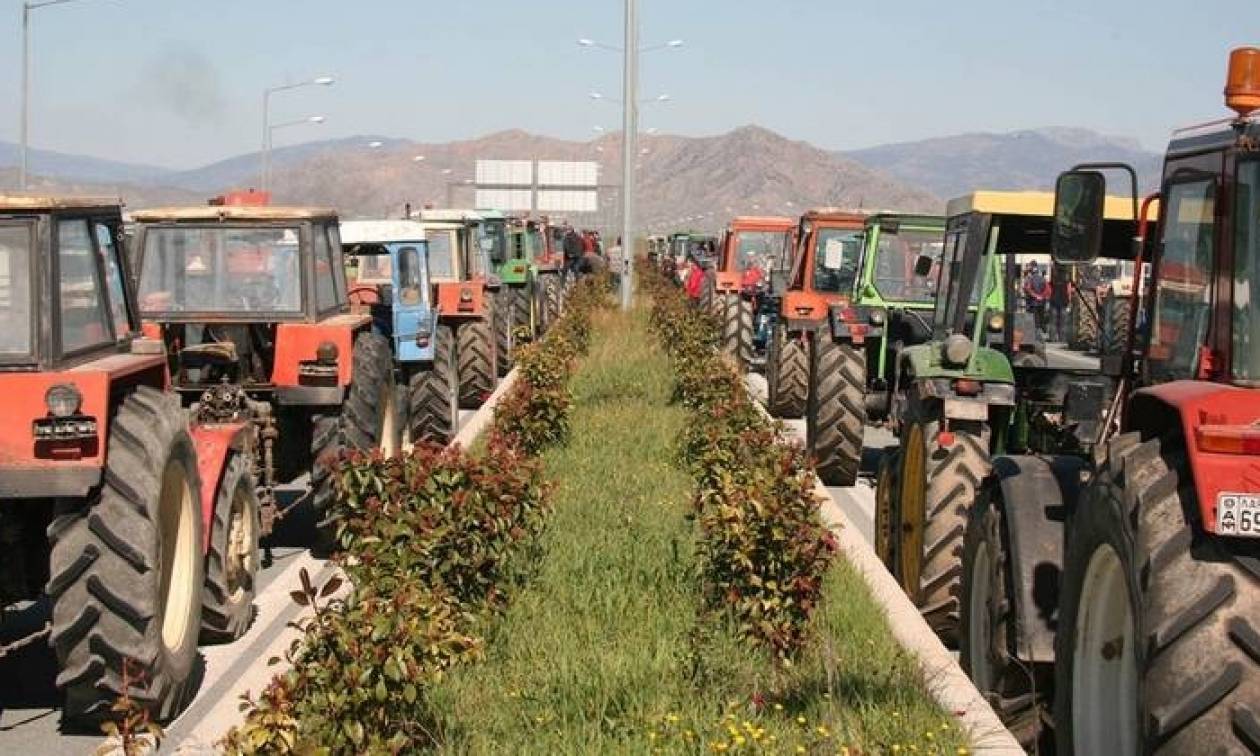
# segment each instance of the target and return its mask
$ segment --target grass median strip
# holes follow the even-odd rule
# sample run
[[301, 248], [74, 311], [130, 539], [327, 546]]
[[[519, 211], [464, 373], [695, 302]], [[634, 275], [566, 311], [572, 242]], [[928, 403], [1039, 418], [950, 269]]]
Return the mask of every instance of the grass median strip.
[[545, 557], [487, 640], [485, 662], [453, 670], [429, 692], [441, 749], [450, 753], [603, 753], [743, 751], [837, 753], [846, 747], [857, 751], [954, 752], [961, 740], [947, 716], [928, 701], [908, 659], [889, 639], [883, 619], [859, 578], [840, 563], [826, 574], [823, 606], [815, 615], [807, 651], [791, 666], [774, 665], [764, 652], [738, 639], [721, 617], [703, 610], [690, 501], [694, 484], [678, 463], [678, 440], [688, 416], [669, 401], [673, 383], [669, 362], [648, 332], [646, 310], [596, 314], [591, 351], [574, 375], [572, 431], [567, 445], [545, 452], [542, 463], [556, 484], [554, 514], [542, 544]]

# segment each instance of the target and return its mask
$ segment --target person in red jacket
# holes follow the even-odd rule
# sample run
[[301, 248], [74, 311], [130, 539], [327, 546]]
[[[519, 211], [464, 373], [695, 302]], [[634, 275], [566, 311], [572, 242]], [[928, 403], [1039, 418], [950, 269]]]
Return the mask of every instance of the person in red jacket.
[[689, 255], [688, 262], [688, 268], [684, 285], [687, 296], [694, 303], [700, 299], [705, 272], [697, 259], [694, 255]]

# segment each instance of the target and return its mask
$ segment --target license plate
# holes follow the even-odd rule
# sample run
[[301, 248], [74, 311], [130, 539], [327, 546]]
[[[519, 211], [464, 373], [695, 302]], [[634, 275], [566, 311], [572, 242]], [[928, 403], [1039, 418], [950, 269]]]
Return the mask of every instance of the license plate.
[[1217, 526], [1216, 530], [1218, 534], [1260, 538], [1260, 494], [1228, 493], [1220, 493], [1217, 500]]

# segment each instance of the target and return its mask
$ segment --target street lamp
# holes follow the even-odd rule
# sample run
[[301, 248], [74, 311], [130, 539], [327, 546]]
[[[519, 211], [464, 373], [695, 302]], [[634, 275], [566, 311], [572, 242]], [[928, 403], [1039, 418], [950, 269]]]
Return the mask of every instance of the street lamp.
[[[329, 86], [335, 83], [335, 79], [330, 76], [321, 76], [300, 82], [274, 86], [264, 89], [263, 96], [263, 132], [261, 186], [263, 191], [267, 191], [270, 185], [271, 149], [270, 98], [273, 93], [311, 86]], [[322, 116], [320, 121], [312, 121], [317, 123], [322, 122]]]
[[424, 161], [427, 158], [423, 155], [417, 155], [412, 158], [413, 162], [419, 163]]
[[269, 124], [264, 147], [265, 163], [263, 181], [263, 191], [267, 191], [270, 184], [270, 155], [273, 144], [273, 134], [275, 130], [307, 124], [321, 124], [325, 122], [325, 117], [321, 115], [316, 115], [275, 124]]
[[21, 100], [20, 147], [19, 190], [26, 191], [28, 182], [29, 120], [30, 70], [30, 56], [29, 29], [31, 12], [39, 8], [82, 1], [80, 0], [24, 0], [22, 10], [22, 77]]

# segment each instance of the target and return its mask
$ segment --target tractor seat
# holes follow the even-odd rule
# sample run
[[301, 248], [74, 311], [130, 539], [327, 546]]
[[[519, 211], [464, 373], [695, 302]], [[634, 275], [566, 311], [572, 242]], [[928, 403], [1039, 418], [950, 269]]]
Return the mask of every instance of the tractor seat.
[[226, 367], [235, 365], [239, 363], [238, 351], [235, 343], [228, 341], [216, 341], [184, 347], [180, 352], [180, 361], [185, 368], [196, 369], [212, 366]]

